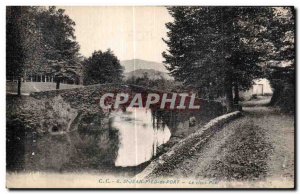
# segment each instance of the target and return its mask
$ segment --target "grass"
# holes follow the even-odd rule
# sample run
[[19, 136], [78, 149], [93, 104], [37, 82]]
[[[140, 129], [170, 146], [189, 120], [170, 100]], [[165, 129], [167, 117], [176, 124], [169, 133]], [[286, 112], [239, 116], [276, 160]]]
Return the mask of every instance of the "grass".
[[[48, 82], [22, 82], [21, 87], [21, 93], [26, 94], [28, 94], [34, 92], [47, 91], [56, 89], [56, 83]], [[9, 93], [17, 93], [17, 82], [7, 82], [6, 85], [6, 92]], [[64, 84], [61, 83], [60, 85], [60, 89], [68, 89], [82, 87], [82, 85], [78, 85]]]

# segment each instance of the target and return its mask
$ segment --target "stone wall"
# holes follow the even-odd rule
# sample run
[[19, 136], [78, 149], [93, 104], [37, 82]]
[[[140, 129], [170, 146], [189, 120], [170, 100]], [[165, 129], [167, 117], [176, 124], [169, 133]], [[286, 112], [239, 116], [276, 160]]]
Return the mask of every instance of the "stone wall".
[[212, 120], [204, 126], [199, 129], [194, 133], [190, 135], [186, 138], [182, 140], [165, 153], [156, 159], [151, 162], [143, 171], [136, 176], [136, 178], [141, 179], [150, 179], [158, 177], [162, 174], [167, 172], [176, 167], [176, 164], [180, 162], [185, 158], [188, 157], [195, 151], [203, 146], [207, 141], [217, 130], [221, 130], [223, 125], [228, 122], [236, 118], [241, 116], [241, 111], [237, 111], [227, 114], [223, 115]]

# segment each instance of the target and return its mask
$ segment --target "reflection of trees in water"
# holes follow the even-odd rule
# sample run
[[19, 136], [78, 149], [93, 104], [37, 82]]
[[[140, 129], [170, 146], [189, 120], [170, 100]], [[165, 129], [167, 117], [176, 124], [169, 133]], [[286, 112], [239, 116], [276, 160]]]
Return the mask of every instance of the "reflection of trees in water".
[[183, 111], [169, 110], [155, 109], [157, 110], [152, 110], [152, 120], [153, 128], [160, 129], [164, 129], [165, 125], [169, 128], [172, 134], [172, 135], [176, 135], [178, 133], [188, 135], [188, 134], [193, 132], [193, 127], [200, 124], [203, 124], [208, 121], [212, 117], [206, 116], [206, 112], [202, 111]]
[[[120, 136], [119, 131], [111, 126], [111, 120], [102, 114], [96, 113], [82, 113], [77, 123], [77, 129], [61, 135], [55, 135], [49, 134], [40, 136], [37, 140], [39, 151], [34, 157], [34, 161], [31, 161], [32, 165], [27, 164], [26, 170], [32, 170], [32, 168], [39, 170], [50, 170], [75, 171], [87, 169], [95, 169], [103, 171], [115, 169], [115, 161], [118, 155], [118, 151], [120, 146]], [[165, 130], [166, 126], [170, 129], [175, 129], [183, 118], [180, 113], [173, 111], [156, 109], [158, 110], [151, 110], [152, 118], [152, 125], [154, 130]], [[13, 151], [22, 151], [32, 140], [24, 137], [24, 141], [28, 142], [25, 146], [22, 144], [15, 144], [21, 148]], [[157, 145], [154, 142], [152, 149], [153, 155], [156, 155]], [[19, 158], [17, 162], [21, 161], [25, 153], [17, 154]], [[7, 159], [11, 161], [14, 160], [11, 154]], [[29, 152], [25, 157], [32, 157]], [[15, 164], [11, 162], [7, 162], [11, 165]], [[44, 161], [47, 157], [47, 162]], [[13, 135], [14, 137], [19, 135]]]
[[81, 164], [77, 167], [96, 168], [107, 166], [114, 166], [114, 163], [117, 157], [120, 143], [119, 136], [119, 131], [111, 127], [109, 123], [109, 118], [104, 125], [104, 121], [108, 118], [101, 118], [96, 114], [92, 115], [87, 115], [87, 117], [82, 119], [82, 121], [79, 126], [78, 131], [79, 137], [79, 141], [75, 145], [76, 149], [80, 151], [78, 154], [73, 156], [75, 163]]
[[[36, 137], [36, 141], [33, 146], [33, 137], [31, 137], [32, 132], [27, 132], [28, 135], [25, 136], [25, 127], [22, 121], [18, 122], [14, 119], [7, 122], [7, 169], [11, 171], [19, 170], [34, 171], [42, 171], [46, 170], [55, 171], [78, 171], [86, 169], [110, 169], [114, 167], [114, 163], [117, 157], [120, 143], [118, 130], [109, 127], [103, 128], [105, 126], [110, 126], [108, 125], [103, 125], [103, 119], [99, 119], [99, 114], [86, 114], [88, 115], [83, 115], [78, 123], [78, 130], [74, 130], [66, 133], [60, 134], [49, 133], [47, 134], [41, 134]], [[35, 155], [31, 155], [34, 151]]]
[[178, 117], [176, 112], [174, 111], [167, 111], [159, 109], [156, 109], [151, 111], [152, 115], [152, 124], [154, 129], [164, 129], [166, 125], [171, 129], [177, 128], [176, 127], [178, 123]]
[[22, 120], [21, 120], [17, 118], [11, 119], [13, 118], [7, 118], [6, 137], [6, 161], [7, 169], [8, 171], [21, 170], [24, 168], [24, 159], [25, 147], [24, 143], [25, 139], [25, 127]]

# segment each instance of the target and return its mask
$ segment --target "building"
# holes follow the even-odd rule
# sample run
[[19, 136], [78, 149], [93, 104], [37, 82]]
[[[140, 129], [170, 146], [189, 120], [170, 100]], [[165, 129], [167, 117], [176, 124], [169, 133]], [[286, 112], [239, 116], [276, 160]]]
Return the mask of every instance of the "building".
[[262, 79], [260, 79], [254, 80], [254, 82], [253, 86], [249, 90], [240, 92], [240, 97], [246, 100], [248, 100], [254, 95], [262, 96], [265, 95], [272, 95], [273, 93], [273, 91], [270, 84], [269, 80], [268, 80], [264, 78]]

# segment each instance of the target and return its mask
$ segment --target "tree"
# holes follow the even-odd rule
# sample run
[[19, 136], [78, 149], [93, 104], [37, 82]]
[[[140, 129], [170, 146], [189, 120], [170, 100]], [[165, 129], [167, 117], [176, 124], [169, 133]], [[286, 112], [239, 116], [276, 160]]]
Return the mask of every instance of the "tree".
[[103, 52], [99, 50], [100, 51], [94, 51], [94, 52], [91, 57], [87, 58], [83, 63], [84, 73], [84, 83], [85, 85], [109, 83], [115, 83], [120, 82], [122, 81], [123, 73], [123, 68], [120, 64], [120, 62], [110, 49], [106, 50], [108, 51]]
[[7, 76], [11, 76], [18, 77], [18, 93], [20, 93], [21, 83], [21, 78], [23, 77], [25, 81], [28, 74], [33, 75], [39, 74], [44, 75], [46, 74], [54, 76], [57, 83], [57, 89], [59, 89], [60, 82], [63, 78], [75, 82], [80, 75], [82, 70], [81, 65], [81, 57], [79, 53], [79, 47], [74, 34], [74, 30], [75, 22], [66, 15], [63, 9], [57, 9], [53, 6], [48, 8], [24, 6], [22, 7], [7, 7]]
[[44, 10], [38, 14], [38, 28], [40, 29], [43, 36], [43, 40], [45, 47], [44, 58], [47, 60], [43, 67], [44, 73], [48, 73], [54, 75], [56, 83], [56, 88], [59, 89], [61, 80], [64, 79], [75, 81], [78, 77], [82, 69], [81, 64], [81, 57], [79, 53], [80, 48], [78, 43], [76, 42], [76, 38], [74, 34], [75, 30], [74, 27], [75, 23], [69, 16], [65, 14], [63, 9], [57, 9], [53, 6], [52, 6], [45, 10]]
[[6, 74], [7, 76], [18, 77], [18, 94], [20, 97], [21, 93], [21, 77], [24, 71], [25, 52], [22, 35], [22, 21], [21, 23], [22, 17], [22, 7], [14, 6], [10, 7], [7, 7], [7, 11], [6, 26], [7, 26], [6, 33]]
[[271, 100], [270, 105], [277, 106], [281, 107], [282, 110], [287, 111], [294, 111], [295, 107], [295, 41], [295, 11], [293, 7], [281, 7], [276, 9], [275, 7], [274, 16], [270, 21], [270, 25], [268, 29], [268, 40], [273, 46], [272, 52], [269, 53], [267, 60], [269, 61], [266, 71], [266, 75], [270, 82], [273, 89], [273, 95]]
[[266, 19], [272, 12], [272, 8], [246, 7], [168, 7], [169, 12], [175, 21], [165, 24], [169, 31], [167, 34], [168, 38], [165, 42], [169, 47], [168, 52], [163, 52], [164, 62], [167, 68], [177, 81], [181, 81], [186, 86], [192, 86], [198, 90], [201, 97], [214, 98], [225, 94], [227, 108], [228, 112], [233, 110], [233, 88], [235, 88], [235, 103], [239, 102], [238, 95], [239, 90], [247, 90], [252, 84], [254, 79], [262, 76], [262, 69], [259, 63], [264, 52], [259, 45], [263, 44], [264, 40], [261, 38], [265, 32], [264, 27], [267, 23]]
[[43, 8], [39, 7], [30, 6], [22, 7], [22, 27], [23, 31], [22, 36], [24, 51], [25, 56], [24, 65], [24, 71], [22, 77], [24, 77], [24, 81], [26, 80], [28, 76], [32, 77], [33, 74], [37, 74], [42, 71], [43, 71], [43, 66], [46, 62], [45, 57], [44, 59], [45, 47], [45, 43], [43, 40], [43, 36], [39, 28], [38, 23], [39, 17], [38, 17], [40, 12], [43, 11]]

